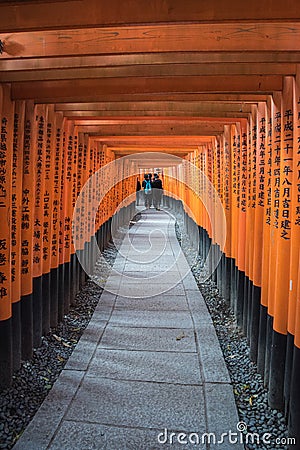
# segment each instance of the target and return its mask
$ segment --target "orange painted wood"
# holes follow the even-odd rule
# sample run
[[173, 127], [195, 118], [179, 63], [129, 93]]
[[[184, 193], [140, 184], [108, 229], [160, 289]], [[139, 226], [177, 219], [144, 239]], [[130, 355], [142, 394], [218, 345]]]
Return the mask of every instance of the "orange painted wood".
[[80, 27], [110, 25], [150, 23], [157, 24], [164, 22], [206, 22], [210, 23], [222, 21], [234, 21], [265, 20], [272, 21], [279, 20], [292, 20], [299, 17], [298, 5], [290, 1], [288, 9], [284, 3], [267, 0], [262, 4], [259, 0], [253, 0], [246, 8], [237, 0], [233, 0], [228, 8], [227, 0], [212, 0], [203, 4], [193, 0], [187, 0], [184, 4], [179, 0], [155, 0], [149, 3], [144, 2], [142, 9], [140, 0], [128, 0], [125, 5], [117, 0], [113, 0], [108, 3], [101, 3], [97, 0], [84, 0], [79, 3], [74, 0], [59, 2], [44, 2], [36, 3], [34, 8], [29, 4], [22, 2], [15, 3], [11, 5], [6, 2], [0, 6], [1, 29], [10, 32], [21, 30], [29, 30], [69, 28], [80, 25]]
[[[271, 108], [272, 120], [272, 166], [271, 177], [272, 199], [271, 222], [271, 227], [269, 241], [269, 266], [268, 277], [266, 282], [268, 286], [268, 311], [270, 315], [274, 317], [275, 313], [275, 279], [277, 267], [278, 255], [279, 231], [279, 219], [280, 197], [280, 157], [282, 149], [283, 132], [282, 117], [282, 93], [277, 93], [272, 96], [274, 101]], [[268, 241], [264, 240], [264, 248]]]
[[21, 252], [22, 248], [21, 243], [22, 209], [22, 188], [23, 166], [23, 155], [24, 133], [25, 101], [15, 103], [13, 139], [13, 154], [12, 177], [12, 192], [11, 213], [12, 217], [11, 222], [11, 285], [12, 291], [11, 295], [13, 303], [18, 302], [21, 296]]
[[266, 191], [265, 198], [265, 207], [263, 225], [263, 239], [262, 258], [261, 303], [264, 306], [268, 306], [269, 291], [270, 283], [270, 258], [272, 257], [271, 244], [273, 240], [274, 233], [273, 226], [274, 196], [274, 179], [273, 177], [274, 163], [273, 159], [274, 155], [274, 123], [274, 103], [272, 98], [269, 98], [267, 105], [268, 126], [267, 151], [267, 169], [265, 177], [265, 187]]
[[224, 202], [224, 208], [226, 219], [226, 237], [225, 248], [224, 250], [227, 257], [232, 257], [231, 238], [231, 234], [232, 220], [231, 216], [232, 206], [232, 190], [231, 167], [231, 141], [230, 126], [226, 125], [224, 126], [223, 147], [223, 156], [224, 178], [223, 190]]
[[300, 29], [299, 21], [291, 21], [279, 23], [265, 22], [253, 22], [249, 21], [242, 23], [229, 23], [223, 22], [216, 25], [203, 23], [191, 24], [169, 24], [135, 26], [133, 27], [127, 26], [78, 29], [18, 32], [13, 35], [1, 34], [0, 38], [4, 43], [4, 49], [3, 56], [18, 57], [29, 57], [71, 55], [130, 53], [198, 51], [221, 51], [225, 50], [234, 51], [299, 51]]
[[300, 99], [299, 72], [295, 80], [295, 88], [293, 94], [293, 157], [292, 192], [291, 215], [291, 235], [290, 258], [290, 281], [288, 301], [288, 332], [295, 335], [296, 331], [300, 335], [300, 331], [297, 330], [295, 321], [296, 317], [297, 302], [297, 298], [299, 299], [298, 283], [300, 284], [300, 279], [298, 282], [299, 271], [298, 262], [299, 264], [300, 250], [300, 190], [299, 170], [300, 164], [300, 108], [299, 97]]
[[105, 78], [74, 80], [60, 80], [28, 82], [17, 82], [12, 85], [12, 99], [28, 99], [32, 98], [37, 101], [44, 102], [69, 101], [74, 102], [78, 98], [85, 102], [97, 100], [97, 96], [101, 95], [126, 94], [154, 94], [199, 93], [209, 92], [212, 93], [231, 93], [240, 92], [257, 94], [264, 93], [270, 93], [273, 91], [282, 89], [282, 77], [277, 75], [260, 76], [258, 75], [235, 75], [231, 76], [211, 76], [167, 77], [163, 78], [143, 77]]
[[22, 192], [22, 228], [21, 237], [22, 241], [21, 258], [21, 272], [22, 276], [21, 285], [21, 292], [24, 297], [32, 293], [33, 265], [33, 237], [34, 217], [35, 195], [35, 187], [36, 173], [35, 162], [37, 149], [35, 145], [36, 139], [36, 129], [35, 125], [36, 109], [32, 101], [28, 101], [25, 105], [24, 139], [23, 154], [23, 169]]
[[11, 307], [12, 298], [11, 277], [11, 225], [12, 179], [13, 149], [14, 106], [10, 98], [10, 87], [7, 85], [3, 85], [0, 91], [0, 109], [1, 131], [0, 137], [1, 153], [0, 182], [0, 210], [1, 216], [0, 239], [0, 320], [2, 321], [11, 317], [12, 310]]
[[287, 334], [288, 303], [287, 300], [290, 286], [290, 273], [287, 269], [287, 264], [289, 267], [290, 259], [291, 233], [292, 211], [293, 173], [293, 104], [294, 78], [286, 76], [282, 99], [282, 136], [280, 160], [280, 195], [278, 233], [277, 259], [275, 279], [275, 289], [274, 330], [283, 334]]
[[47, 105], [47, 120], [45, 124], [45, 154], [44, 177], [44, 191], [42, 200], [43, 204], [42, 238], [42, 264], [43, 274], [49, 273], [52, 266], [51, 258], [52, 254], [52, 247], [53, 237], [56, 232], [53, 228], [54, 216], [54, 192], [57, 187], [56, 170], [56, 125], [54, 105]]
[[231, 125], [231, 150], [231, 175], [232, 197], [232, 223], [231, 232], [232, 252], [232, 256], [237, 262], [238, 256], [238, 223], [239, 217], [237, 204], [238, 200], [237, 199], [239, 194], [238, 179], [238, 167], [237, 169], [238, 161], [238, 133], [236, 125]]
[[55, 117], [54, 124], [55, 122], [54, 135], [55, 135], [53, 152], [54, 154], [54, 171], [53, 180], [52, 215], [51, 238], [51, 269], [54, 269], [58, 267], [60, 263], [60, 253], [61, 249], [60, 242], [61, 239], [60, 234], [61, 208], [62, 188], [61, 184], [63, 159], [63, 123], [64, 119], [62, 113], [55, 113]]
[[64, 146], [64, 160], [65, 164], [63, 182], [64, 183], [63, 190], [63, 200], [64, 208], [63, 223], [64, 233], [63, 237], [64, 255], [64, 263], [70, 262], [71, 249], [72, 245], [72, 234], [71, 230], [72, 224], [72, 215], [73, 211], [72, 204], [72, 186], [73, 164], [74, 136], [74, 126], [72, 122], [66, 121], [64, 128], [65, 139]]
[[[251, 207], [254, 215], [253, 248], [252, 261], [252, 267], [253, 281], [254, 285], [260, 287], [262, 282], [262, 272], [263, 252], [268, 252], [268, 244], [263, 241], [264, 220], [266, 200], [266, 191], [268, 188], [268, 166], [267, 143], [267, 133], [269, 129], [267, 127], [268, 121], [266, 107], [265, 103], [259, 103], [257, 107], [253, 107], [252, 120], [252, 149], [253, 157], [255, 152], [255, 160], [253, 159], [253, 183], [251, 203]], [[268, 254], [265, 254], [265, 259], [268, 258]]]
[[246, 235], [246, 197], [247, 175], [247, 130], [246, 125], [244, 122], [241, 127], [238, 127], [238, 143], [237, 147], [238, 153], [238, 167], [240, 166], [237, 172], [238, 174], [238, 194], [237, 198], [238, 218], [238, 249], [237, 262], [239, 270], [245, 272], [245, 257]]
[[36, 130], [34, 144], [36, 150], [34, 162], [34, 168], [36, 176], [34, 190], [34, 203], [33, 226], [33, 277], [38, 277], [42, 275], [43, 271], [43, 259], [42, 255], [43, 241], [44, 200], [45, 184], [45, 160], [46, 134], [47, 112], [46, 107], [42, 105], [36, 105], [36, 112], [34, 126]]
[[[248, 127], [249, 125], [248, 134], [249, 149], [248, 168], [249, 183], [247, 195], [248, 196], [247, 201], [247, 240], [249, 239], [248, 258], [249, 279], [253, 282], [254, 278], [254, 257], [255, 239], [261, 239], [261, 235], [256, 236], [255, 218], [256, 208], [256, 181], [257, 159], [257, 137], [256, 116], [257, 110], [253, 107], [252, 114], [249, 118]], [[260, 267], [261, 265], [261, 254], [260, 256]], [[262, 246], [262, 242], [260, 241], [260, 246]]]

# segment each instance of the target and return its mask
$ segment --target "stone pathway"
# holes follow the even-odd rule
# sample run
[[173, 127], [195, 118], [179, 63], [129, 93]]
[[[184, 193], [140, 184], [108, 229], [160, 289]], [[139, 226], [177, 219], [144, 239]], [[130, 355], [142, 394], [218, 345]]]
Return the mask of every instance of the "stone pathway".
[[[129, 231], [121, 246], [112, 271], [91, 321], [64, 369], [41, 407], [13, 449], [20, 450], [78, 450], [104, 449], [111, 450], [198, 449], [243, 449], [242, 444], [230, 444], [226, 435], [223, 443], [217, 443], [223, 433], [237, 432], [238, 418], [229, 377], [209, 313], [176, 238], [174, 218], [166, 212], [150, 209], [142, 213], [142, 217]], [[204, 433], [215, 433], [209, 436]]]

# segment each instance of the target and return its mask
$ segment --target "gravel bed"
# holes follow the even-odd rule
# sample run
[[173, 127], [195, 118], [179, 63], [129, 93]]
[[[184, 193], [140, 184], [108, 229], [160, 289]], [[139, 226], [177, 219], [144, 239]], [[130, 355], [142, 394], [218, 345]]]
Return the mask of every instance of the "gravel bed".
[[[20, 369], [14, 374], [12, 386], [0, 393], [0, 449], [11, 449], [37, 411], [64, 367], [82, 334], [89, 322], [103, 290], [100, 286], [89, 279], [76, 296], [74, 305], [70, 307], [70, 312], [57, 327], [51, 329], [49, 334], [43, 337], [41, 346], [33, 350], [33, 359], [23, 362]], [[102, 254], [111, 267], [117, 254], [114, 244], [110, 243]], [[106, 265], [104, 270], [98, 266], [98, 270], [102, 270], [102, 280], [110, 274]]]
[[246, 432], [259, 434], [261, 441], [264, 433], [269, 433], [272, 444], [257, 443], [244, 445], [247, 450], [257, 449], [262, 450], [287, 449], [287, 428], [282, 412], [269, 408], [267, 400], [267, 391], [264, 387], [262, 377], [257, 371], [256, 364], [251, 361], [249, 355], [249, 347], [246, 338], [236, 324], [234, 315], [225, 299], [220, 294], [216, 284], [210, 280], [203, 282], [201, 276], [203, 262], [192, 246], [184, 229], [184, 223], [181, 214], [172, 211], [176, 218], [176, 232], [182, 249], [191, 265], [191, 269], [200, 290], [209, 309], [231, 379], [240, 421], [246, 424]]

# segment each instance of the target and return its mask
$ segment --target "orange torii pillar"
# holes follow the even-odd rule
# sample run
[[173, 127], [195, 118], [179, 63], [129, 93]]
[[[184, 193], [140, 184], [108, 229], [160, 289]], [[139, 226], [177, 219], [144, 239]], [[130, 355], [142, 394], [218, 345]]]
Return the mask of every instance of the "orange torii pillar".
[[12, 292], [11, 279], [11, 205], [12, 191], [11, 187], [13, 154], [12, 150], [14, 105], [10, 100], [10, 92], [8, 87], [5, 86], [0, 92], [0, 118], [1, 122], [0, 145], [1, 156], [0, 179], [0, 208], [2, 219], [0, 230], [0, 387], [6, 387], [11, 381], [13, 367], [12, 350], [12, 309], [11, 296]]
[[[268, 313], [268, 301], [269, 271], [270, 249], [272, 198], [272, 156], [273, 152], [272, 148], [273, 144], [273, 113], [274, 103], [272, 97], [268, 96], [266, 112], [262, 109], [260, 116], [260, 121], [262, 121], [262, 117], [266, 117], [267, 135], [267, 139], [265, 144], [266, 150], [266, 156], [265, 158], [266, 168], [264, 172], [264, 184], [265, 188], [264, 193], [264, 209], [262, 227], [262, 243], [263, 241], [261, 263], [262, 263], [261, 272], [256, 274], [260, 277], [260, 289], [259, 287], [260, 305], [259, 330], [257, 352], [257, 365], [258, 371], [263, 377], [265, 372], [266, 347], [267, 343]], [[257, 196], [255, 192], [255, 199]]]
[[45, 124], [47, 120], [47, 113], [46, 108], [42, 105], [37, 105], [35, 111], [35, 121], [34, 126], [36, 131], [34, 141], [34, 157], [33, 168], [36, 174], [34, 201], [33, 226], [33, 344], [35, 348], [40, 345], [42, 334], [48, 334], [50, 327], [50, 308], [49, 285], [44, 283], [42, 261], [43, 231], [42, 227], [43, 217], [43, 199], [45, 187]]
[[239, 239], [239, 221], [240, 217], [239, 213], [240, 205], [240, 184], [241, 171], [240, 140], [240, 134], [236, 125], [231, 125], [231, 174], [232, 178], [231, 182], [232, 188], [231, 198], [232, 196], [231, 208], [232, 214], [231, 223], [232, 255], [234, 259], [234, 264], [232, 276], [232, 284], [236, 284], [236, 288], [234, 291], [236, 295], [231, 301], [233, 309], [235, 313], [238, 326], [243, 326], [243, 310], [244, 288], [244, 282], [242, 274], [239, 269], [238, 247]]
[[242, 120], [240, 126], [240, 182], [238, 202], [239, 212], [239, 226], [238, 257], [239, 279], [240, 285], [243, 283], [242, 291], [240, 296], [238, 290], [238, 302], [242, 302], [243, 325], [243, 329], [246, 336], [248, 335], [249, 315], [249, 290], [250, 284], [248, 274], [249, 276], [248, 270], [246, 270], [246, 245], [249, 241], [250, 237], [246, 235], [247, 201], [247, 194], [248, 172], [247, 162], [248, 146], [248, 132], [246, 120]]
[[[293, 99], [293, 131], [294, 135], [293, 144], [293, 158], [292, 175], [293, 179], [292, 192], [291, 215], [291, 243], [290, 266], [289, 306], [288, 315], [288, 344], [286, 373], [289, 383], [285, 382], [285, 389], [284, 394], [286, 403], [288, 402], [289, 418], [288, 422], [289, 432], [289, 436], [294, 437], [299, 445], [300, 439], [300, 385], [299, 381], [300, 373], [300, 66], [298, 66]], [[291, 339], [294, 335], [294, 341]], [[289, 393], [289, 399], [286, 398]]]
[[256, 136], [252, 141], [252, 153], [251, 170], [253, 170], [252, 183], [251, 189], [253, 194], [251, 208], [248, 212], [251, 216], [250, 221], [251, 225], [250, 246], [250, 268], [252, 284], [251, 301], [251, 312], [249, 309], [250, 327], [248, 330], [250, 345], [250, 356], [253, 361], [257, 361], [258, 351], [259, 335], [261, 290], [262, 255], [263, 241], [263, 227], [264, 209], [266, 201], [266, 182], [268, 169], [267, 138], [269, 132], [267, 114], [266, 103], [260, 102], [254, 112], [255, 132]]
[[231, 143], [230, 141], [231, 137], [229, 124], [224, 126], [223, 145], [224, 150], [222, 155], [223, 159], [224, 174], [223, 187], [223, 197], [224, 201], [223, 203], [225, 211], [226, 223], [226, 238], [224, 251], [225, 253], [225, 267], [224, 276], [226, 285], [224, 295], [226, 300], [230, 303], [231, 295], [231, 291], [234, 287], [231, 282], [232, 266], [234, 265], [234, 261], [232, 257], [231, 244], [231, 194], [232, 190], [231, 181], [231, 158], [230, 147]]
[[293, 77], [285, 77], [284, 84], [281, 107], [281, 124], [282, 128], [281, 137], [281, 146], [279, 167], [280, 171], [279, 176], [275, 178], [280, 180], [275, 192], [279, 191], [279, 205], [275, 205], [279, 215], [275, 217], [277, 225], [278, 223], [276, 260], [274, 285], [274, 307], [273, 311], [274, 315], [271, 352], [269, 382], [269, 393], [268, 397], [270, 405], [275, 408], [283, 409], [284, 403], [284, 397], [283, 393], [284, 389], [285, 369], [287, 338], [288, 296], [290, 285], [289, 270], [286, 270], [286, 265], [289, 264], [290, 258], [291, 222], [291, 206], [293, 179], [293, 101], [294, 80]]
[[45, 123], [44, 137], [45, 143], [44, 149], [45, 153], [44, 160], [44, 190], [42, 200], [43, 209], [42, 228], [42, 245], [41, 252], [43, 279], [43, 298], [45, 296], [46, 301], [43, 299], [47, 306], [47, 313], [49, 316], [49, 320], [47, 317], [47, 326], [49, 321], [49, 328], [52, 324], [51, 318], [52, 316], [52, 297], [57, 298], [58, 292], [58, 285], [53, 283], [51, 277], [51, 250], [52, 228], [53, 195], [54, 181], [54, 166], [55, 160], [54, 141], [54, 137], [53, 133], [54, 129], [54, 117], [55, 119], [54, 105], [47, 105], [47, 119]]
[[32, 355], [33, 341], [33, 221], [35, 189], [35, 184], [36, 172], [34, 166], [34, 156], [35, 124], [35, 108], [33, 102], [27, 101], [25, 107], [24, 139], [23, 152], [23, 167], [22, 190], [22, 209], [21, 242], [21, 293], [22, 297], [21, 302], [22, 341], [21, 343], [22, 353], [22, 359], [30, 359]]
[[12, 310], [13, 354], [13, 369], [18, 370], [21, 363], [21, 345], [22, 339], [21, 316], [21, 233], [22, 211], [22, 187], [23, 165], [23, 151], [24, 131], [25, 101], [17, 101], [15, 104], [14, 123], [13, 138], [13, 152], [12, 175], [12, 192], [11, 215], [11, 268]]
[[58, 324], [59, 317], [58, 310], [59, 312], [60, 291], [63, 290], [62, 280], [60, 278], [59, 253], [60, 211], [61, 185], [62, 157], [61, 159], [62, 150], [62, 133], [63, 117], [62, 113], [55, 113], [52, 125], [50, 141], [51, 155], [51, 162], [53, 174], [52, 186], [53, 192], [50, 200], [51, 204], [51, 215], [50, 220], [51, 224], [50, 243], [50, 282], [51, 286], [50, 307], [50, 326], [54, 327]]
[[271, 227], [268, 226], [269, 218], [266, 214], [263, 243], [264, 241], [263, 254], [262, 277], [262, 303], [267, 306], [268, 311], [266, 329], [266, 348], [265, 357], [264, 380], [265, 386], [268, 387], [270, 374], [270, 362], [273, 331], [274, 309], [275, 288], [274, 277], [278, 257], [277, 248], [278, 244], [279, 224], [280, 188], [280, 158], [282, 146], [282, 92], [273, 93], [270, 111], [272, 119], [271, 123], [272, 127], [272, 142], [271, 165], [270, 175], [271, 197], [270, 215]]
[[[260, 217], [256, 208], [257, 165], [257, 107], [253, 105], [251, 117], [249, 119], [249, 144], [248, 173], [248, 191], [247, 214], [247, 240], [249, 237], [248, 257], [248, 268], [251, 287], [250, 297], [251, 309], [249, 309], [249, 321], [248, 332], [250, 344], [250, 356], [252, 360], [257, 361], [260, 312], [260, 281], [257, 276], [257, 272], [261, 273], [261, 253], [262, 241], [261, 236], [262, 236], [260, 224], [262, 221], [263, 211], [261, 207]], [[258, 269], [255, 268], [257, 263]]]
[[78, 262], [75, 250], [73, 238], [72, 227], [72, 223], [73, 213], [75, 208], [77, 196], [77, 188], [78, 166], [78, 135], [77, 128], [75, 125], [73, 133], [72, 159], [71, 180], [71, 191], [69, 200], [70, 208], [70, 219], [71, 217], [70, 226], [70, 281], [71, 279], [70, 288], [70, 304], [73, 305], [75, 304], [75, 298], [78, 291]]

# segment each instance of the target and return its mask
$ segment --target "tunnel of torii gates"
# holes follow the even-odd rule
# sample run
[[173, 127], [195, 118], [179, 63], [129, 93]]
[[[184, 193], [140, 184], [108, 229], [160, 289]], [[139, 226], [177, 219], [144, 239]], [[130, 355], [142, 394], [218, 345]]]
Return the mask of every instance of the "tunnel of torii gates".
[[[299, 274], [300, 210], [300, 45], [299, 2], [289, 0], [282, 2], [253, 0], [246, 6], [238, 0], [227, 1], [157, 0], [142, 2], [136, 0], [100, 2], [96, 0], [3, 2], [0, 6], [0, 215], [0, 387], [10, 386], [13, 373], [40, 343], [42, 337], [62, 319], [86, 278], [75, 251], [90, 258], [94, 255], [91, 244], [95, 239], [102, 250], [111, 237], [112, 216], [119, 210], [117, 224], [124, 225], [135, 215], [136, 178], [159, 167], [169, 208], [182, 207], [188, 228], [199, 232], [199, 251], [208, 268], [219, 262], [212, 276], [235, 312], [237, 323], [248, 337], [251, 355], [268, 388], [270, 405], [286, 412], [290, 436], [300, 437], [300, 278]], [[85, 203], [78, 206], [77, 199], [86, 183], [96, 173], [86, 192]], [[218, 198], [226, 221], [226, 231], [219, 227]], [[111, 186], [99, 201], [100, 186]], [[73, 218], [79, 217], [79, 225], [72, 230]], [[110, 162], [109, 170], [98, 172]]]

